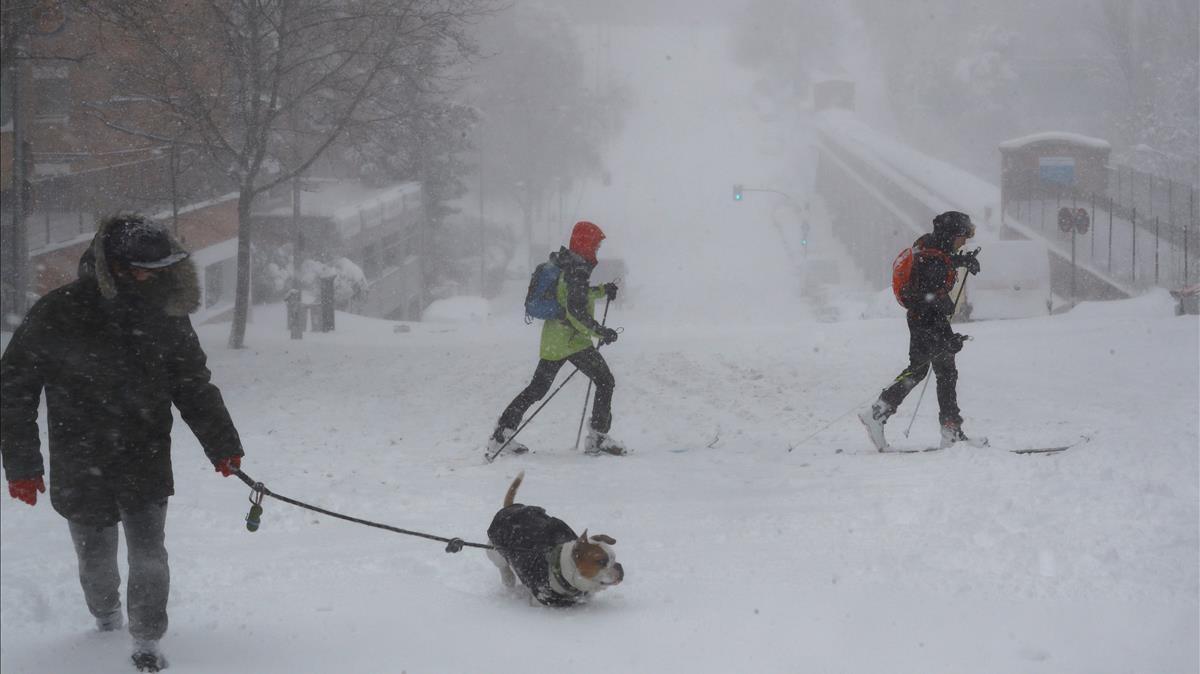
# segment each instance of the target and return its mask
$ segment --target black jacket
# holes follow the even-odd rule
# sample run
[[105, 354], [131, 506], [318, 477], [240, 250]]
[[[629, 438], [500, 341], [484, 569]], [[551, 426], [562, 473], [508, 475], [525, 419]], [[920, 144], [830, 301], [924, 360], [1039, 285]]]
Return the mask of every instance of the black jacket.
[[567, 303], [565, 309], [575, 320], [594, 333], [598, 333], [602, 326], [594, 318], [588, 310], [590, 304], [588, 299], [590, 274], [596, 266], [566, 247], [560, 247], [559, 251], [550, 255], [551, 261], [560, 269], [567, 288]]
[[[955, 311], [954, 299], [951, 295], [956, 275], [953, 265], [947, 260], [951, 254], [951, 243], [927, 233], [914, 242], [914, 246], [931, 252], [915, 256], [908, 284], [903, 293], [910, 323], [949, 330], [949, 318]], [[936, 253], [941, 252], [945, 257]]]
[[164, 499], [174, 493], [170, 453], [173, 402], [214, 463], [225, 457], [244, 455], [240, 440], [217, 387], [211, 383], [205, 356], [186, 313], [197, 305], [196, 273], [188, 260], [173, 266], [168, 275], [173, 288], [165, 310], [131, 302], [118, 292], [101, 255], [96, 261], [96, 242], [81, 261], [79, 280], [48, 293], [31, 308], [0, 359], [0, 451], [7, 480], [38, 477], [44, 473], [37, 421], [40, 395], [45, 390], [49, 436], [50, 496], [54, 508], [67, 519], [103, 527], [119, 520], [118, 505], [135, 506]]
[[550, 574], [558, 569], [558, 554], [561, 546], [579, 537], [563, 520], [549, 516], [542, 507], [514, 504], [502, 509], [496, 514], [488, 530], [488, 537], [497, 550], [508, 562], [521, 582], [541, 604], [556, 607], [572, 606], [585, 598], [587, 594], [572, 587], [559, 575], [558, 580], [561, 587], [567, 590], [565, 594], [556, 590], [549, 582]]

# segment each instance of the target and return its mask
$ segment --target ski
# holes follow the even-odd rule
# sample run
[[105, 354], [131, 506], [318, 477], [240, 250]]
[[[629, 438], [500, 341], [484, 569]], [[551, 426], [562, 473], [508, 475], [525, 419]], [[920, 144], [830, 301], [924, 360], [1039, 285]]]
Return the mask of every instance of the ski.
[[1037, 448], [1031, 448], [1015, 450], [1007, 450], [1012, 453], [1017, 454], [1051, 454], [1066, 451], [1075, 445], [1065, 445], [1064, 446]]
[[[630, 455], [634, 450], [627, 448], [622, 448], [620, 452], [606, 451], [602, 450], [591, 452], [584, 451], [583, 454], [590, 457], [606, 456], [621, 457]], [[668, 451], [674, 451], [673, 449]]]
[[[1004, 450], [1010, 453], [1026, 455], [1033, 454], [1054, 454], [1063, 452], [1087, 442], [1092, 438], [1083, 435], [1078, 441], [1065, 445], [1012, 449]], [[948, 448], [938, 447], [916, 448], [898, 448], [891, 447], [878, 453], [887, 454], [910, 454], [936, 452]], [[985, 445], [979, 448], [988, 449], [991, 445]]]
[[[1011, 453], [1018, 454], [1049, 454], [1063, 452], [1073, 447], [1075, 445], [1064, 445], [1060, 446], [1031, 448], [1004, 450]], [[908, 454], [938, 452], [949, 448], [935, 447], [927, 447], [929, 448], [909, 449], [904, 449], [890, 448], [878, 453], [887, 454]]]
[[522, 449], [524, 450], [514, 451], [506, 447], [504, 450], [494, 456], [489, 451], [485, 449], [484, 454], [485, 463], [492, 463], [503, 456], [523, 456], [536, 453], [536, 450]]

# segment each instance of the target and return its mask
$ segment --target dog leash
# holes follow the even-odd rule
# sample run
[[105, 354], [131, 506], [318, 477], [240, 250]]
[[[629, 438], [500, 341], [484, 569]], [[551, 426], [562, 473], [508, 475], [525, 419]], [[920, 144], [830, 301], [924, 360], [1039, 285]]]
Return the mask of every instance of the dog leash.
[[259, 527], [263, 510], [261, 505], [264, 497], [268, 496], [295, 506], [332, 517], [359, 524], [392, 532], [446, 543], [445, 552], [450, 553], [457, 553], [465, 547], [484, 549], [495, 549], [495, 546], [489, 544], [469, 542], [457, 537], [447, 538], [425, 533], [408, 530], [335, 512], [306, 503], [269, 490], [262, 482], [255, 481], [240, 469], [236, 469], [233, 473], [251, 489], [250, 501], [251, 507], [246, 519], [246, 529], [254, 533]]

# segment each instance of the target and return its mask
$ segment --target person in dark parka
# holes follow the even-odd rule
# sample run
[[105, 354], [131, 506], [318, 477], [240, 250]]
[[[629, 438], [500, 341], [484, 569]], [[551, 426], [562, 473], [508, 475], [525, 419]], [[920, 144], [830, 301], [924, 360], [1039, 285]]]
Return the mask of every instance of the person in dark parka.
[[200, 294], [195, 269], [181, 245], [161, 225], [136, 214], [105, 219], [80, 262], [78, 279], [47, 294], [31, 308], [0, 359], [0, 453], [11, 496], [32, 505], [46, 488], [37, 420], [40, 395], [45, 391], [49, 432], [50, 500], [55, 510], [67, 520], [77, 553], [85, 600], [100, 630], [117, 630], [123, 626], [117, 562], [117, 522], [123, 523], [129, 555], [128, 613], [136, 666], [146, 672], [166, 666], [157, 645], [166, 630], [169, 575], [164, 539], [167, 498], [174, 493], [170, 452], [173, 403], [219, 473], [232, 475], [245, 452], [218, 388], [211, 383], [205, 355], [187, 315], [199, 307]]

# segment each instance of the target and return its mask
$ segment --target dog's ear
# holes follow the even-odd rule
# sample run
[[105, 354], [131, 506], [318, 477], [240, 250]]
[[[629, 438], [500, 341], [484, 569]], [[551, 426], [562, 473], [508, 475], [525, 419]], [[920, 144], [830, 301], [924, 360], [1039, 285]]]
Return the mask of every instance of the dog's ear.
[[582, 543], [587, 543], [588, 541], [588, 533], [586, 529], [585, 529], [578, 540]]
[[616, 543], [616, 540], [609, 536], [604, 534], [598, 534], [590, 537], [591, 540], [606, 544], [613, 545]]

